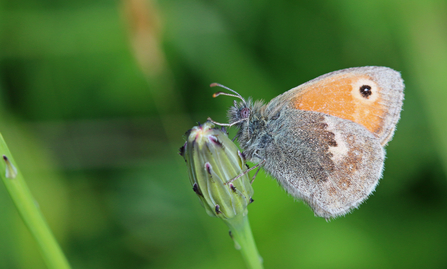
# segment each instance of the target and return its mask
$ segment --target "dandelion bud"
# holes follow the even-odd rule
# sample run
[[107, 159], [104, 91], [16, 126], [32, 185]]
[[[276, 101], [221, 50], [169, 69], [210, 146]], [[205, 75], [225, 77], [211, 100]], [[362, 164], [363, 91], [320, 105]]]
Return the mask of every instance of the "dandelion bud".
[[233, 142], [229, 139], [226, 133], [219, 129], [213, 127], [214, 125], [209, 121], [204, 124], [194, 127], [187, 133], [187, 140], [184, 146], [180, 149], [180, 153], [184, 158], [188, 167], [189, 177], [193, 190], [198, 196], [203, 206], [210, 216], [215, 216], [225, 219], [230, 219], [240, 214], [246, 215], [247, 211], [247, 207], [252, 201], [253, 190], [248, 175], [244, 157]]

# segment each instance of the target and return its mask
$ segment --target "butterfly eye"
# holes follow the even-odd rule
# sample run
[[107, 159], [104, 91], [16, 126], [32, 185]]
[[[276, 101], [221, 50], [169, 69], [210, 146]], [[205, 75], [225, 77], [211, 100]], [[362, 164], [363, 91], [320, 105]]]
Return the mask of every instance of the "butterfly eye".
[[369, 97], [372, 93], [372, 87], [368, 85], [362, 85], [359, 90], [360, 90], [360, 94], [365, 98], [368, 99]]
[[249, 117], [250, 113], [250, 109], [246, 107], [244, 108], [240, 111], [240, 115], [242, 119], [243, 118], [244, 119]]

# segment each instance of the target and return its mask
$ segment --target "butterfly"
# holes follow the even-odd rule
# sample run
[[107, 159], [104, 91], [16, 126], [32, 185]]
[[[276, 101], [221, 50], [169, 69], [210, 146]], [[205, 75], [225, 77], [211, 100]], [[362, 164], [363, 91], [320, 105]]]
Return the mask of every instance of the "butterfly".
[[217, 125], [238, 127], [236, 137], [248, 161], [256, 163], [277, 180], [282, 187], [291, 195], [302, 200], [311, 207], [315, 215], [328, 219], [343, 215], [358, 207], [374, 190], [382, 174], [385, 156], [384, 148], [393, 136], [402, 109], [404, 85], [400, 73], [387, 67], [368, 66], [340, 70], [326, 74], [294, 88], [274, 98], [267, 105], [259, 101], [246, 100], [238, 93], [222, 85], [214, 83], [210, 86], [220, 86], [234, 93], [217, 92], [213, 96], [226, 95], [242, 99], [239, 103], [235, 101], [233, 106], [228, 111], [229, 123], [225, 124], [211, 121]]

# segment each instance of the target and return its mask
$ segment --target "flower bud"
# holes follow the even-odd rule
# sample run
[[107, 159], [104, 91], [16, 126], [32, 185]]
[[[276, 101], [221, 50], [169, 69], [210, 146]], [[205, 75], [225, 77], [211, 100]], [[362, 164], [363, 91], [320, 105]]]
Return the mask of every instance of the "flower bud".
[[190, 181], [194, 191], [198, 196], [202, 205], [210, 216], [215, 216], [225, 219], [230, 219], [239, 214], [247, 214], [247, 207], [252, 201], [253, 190], [249, 178], [246, 167], [244, 157], [235, 144], [228, 138], [227, 134], [219, 129], [213, 127], [214, 125], [209, 121], [204, 124], [194, 127], [186, 133], [187, 139], [184, 146], [180, 148], [180, 155], [182, 155], [187, 163]]

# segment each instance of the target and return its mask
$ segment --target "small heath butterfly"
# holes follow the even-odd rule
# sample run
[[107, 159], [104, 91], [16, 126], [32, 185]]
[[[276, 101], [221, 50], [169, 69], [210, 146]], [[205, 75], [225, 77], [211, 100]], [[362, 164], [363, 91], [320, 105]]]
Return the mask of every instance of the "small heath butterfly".
[[224, 95], [236, 97], [242, 100], [239, 104], [234, 100], [234, 105], [228, 110], [229, 124], [213, 123], [225, 126], [235, 126], [239, 129], [236, 137], [247, 159], [261, 166], [278, 181], [280, 185], [295, 197], [303, 200], [311, 207], [316, 215], [327, 219], [343, 215], [360, 205], [374, 190], [382, 174], [385, 155], [384, 147], [391, 139], [400, 116], [403, 100], [404, 85], [400, 73], [386, 67], [369, 66], [340, 70], [326, 74], [292, 89], [276, 97], [267, 104], [258, 101], [246, 100], [236, 92], [224, 86], [214, 83], [210, 85], [226, 88], [236, 94], [218, 92], [213, 96]]

